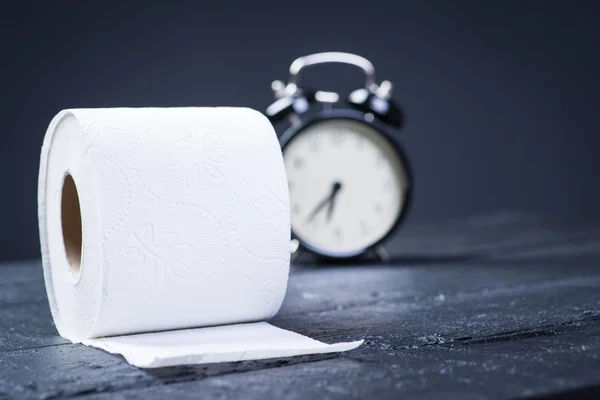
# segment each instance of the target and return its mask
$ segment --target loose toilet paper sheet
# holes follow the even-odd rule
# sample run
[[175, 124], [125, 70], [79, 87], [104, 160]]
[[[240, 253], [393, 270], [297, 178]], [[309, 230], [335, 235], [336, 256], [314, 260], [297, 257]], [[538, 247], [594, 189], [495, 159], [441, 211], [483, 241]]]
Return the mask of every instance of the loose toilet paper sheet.
[[79, 342], [121, 354], [132, 364], [144, 367], [240, 360], [349, 350], [361, 342], [328, 345], [262, 322], [276, 314], [285, 294], [289, 269], [290, 222], [287, 182], [280, 149], [272, 126], [259, 112], [243, 108], [116, 108], [64, 110], [50, 124], [42, 148], [38, 194], [40, 233], [45, 281], [53, 318], [60, 334], [75, 343]]
[[100, 348], [111, 353], [122, 354], [130, 364], [141, 367], [152, 368], [186, 364], [197, 364], [249, 360], [346, 351], [358, 347], [363, 341], [348, 342], [329, 345], [290, 331], [278, 328], [265, 322], [238, 324], [221, 326], [112, 337], [99, 339], [85, 340], [84, 344]]

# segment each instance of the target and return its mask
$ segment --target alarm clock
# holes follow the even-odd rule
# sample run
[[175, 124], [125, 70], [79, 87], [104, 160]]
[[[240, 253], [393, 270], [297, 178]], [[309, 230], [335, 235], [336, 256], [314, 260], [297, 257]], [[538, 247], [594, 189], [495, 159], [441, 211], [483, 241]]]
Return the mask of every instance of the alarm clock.
[[[347, 259], [363, 255], [371, 251], [383, 261], [389, 261], [389, 256], [383, 244], [401, 223], [410, 205], [412, 180], [408, 159], [395, 137], [403, 122], [403, 112], [391, 99], [392, 84], [388, 81], [376, 83], [373, 65], [366, 58], [350, 53], [328, 52], [300, 57], [291, 64], [288, 84], [275, 80], [272, 85], [276, 100], [264, 112], [274, 125], [289, 121], [289, 127], [279, 136], [289, 185], [293, 251], [298, 255], [303, 249], [327, 258]], [[361, 69], [367, 77], [364, 86], [352, 91], [344, 102], [340, 101], [340, 95], [335, 92], [310, 89], [300, 84], [300, 73], [305, 67], [327, 63], [339, 63], [352, 65]]]

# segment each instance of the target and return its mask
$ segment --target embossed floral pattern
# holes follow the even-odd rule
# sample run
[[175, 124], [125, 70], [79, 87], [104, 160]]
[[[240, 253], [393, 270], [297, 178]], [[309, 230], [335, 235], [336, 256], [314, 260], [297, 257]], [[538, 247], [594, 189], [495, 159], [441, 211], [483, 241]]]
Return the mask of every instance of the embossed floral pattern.
[[277, 286], [272, 279], [268, 279], [263, 281], [260, 287], [260, 300], [264, 303], [269, 307], [273, 306], [273, 301], [275, 297]]
[[101, 126], [102, 119], [98, 113], [90, 113], [88, 114], [84, 112], [79, 113], [84, 115], [79, 119], [82, 128], [87, 131], [93, 141], [97, 141], [101, 139], [103, 132]]
[[263, 187], [263, 191], [260, 191], [266, 195], [261, 196], [256, 199], [256, 203], [261, 211], [265, 225], [269, 227], [274, 234], [279, 234], [284, 230], [288, 227], [280, 222], [283, 220], [289, 219], [288, 205], [289, 200], [283, 197], [283, 194], [287, 193], [287, 181], [285, 177], [281, 176], [277, 176], [271, 180], [259, 182]]
[[204, 179], [208, 178], [215, 181], [225, 181], [225, 176], [222, 169], [227, 165], [227, 159], [224, 154], [226, 149], [220, 142], [218, 134], [212, 132], [201, 135], [195, 133], [189, 130], [182, 130], [175, 138], [167, 150], [168, 156], [168, 162], [171, 167], [180, 168], [184, 169], [184, 179], [185, 189], [192, 192], [197, 190], [201, 187], [201, 183]]
[[104, 139], [107, 132], [117, 135], [127, 134], [131, 132], [147, 132], [153, 129], [155, 125], [155, 120], [150, 112], [143, 110], [136, 110], [145, 113], [141, 123], [137, 120], [135, 125], [129, 124], [113, 110], [94, 109], [92, 110], [78, 110], [78, 120], [83, 128], [88, 134], [90, 139], [94, 142], [98, 142]]
[[271, 307], [276, 296], [278, 288], [278, 286], [271, 278], [263, 279], [257, 283], [256, 279], [246, 275], [240, 277], [239, 283], [237, 289], [234, 293], [234, 298], [235, 296], [242, 301], [247, 301], [254, 294], [259, 301], [263, 303], [267, 307]]
[[156, 233], [153, 225], [148, 222], [142, 234], [134, 233], [135, 241], [135, 245], [130, 246], [125, 249], [127, 255], [134, 259], [132, 265], [131, 272], [140, 284], [149, 286], [153, 292], [157, 292], [161, 290], [167, 280], [173, 278], [183, 281], [188, 281], [192, 279], [191, 269], [184, 263], [173, 259], [193, 249], [192, 245], [181, 241], [177, 232], [166, 232]]

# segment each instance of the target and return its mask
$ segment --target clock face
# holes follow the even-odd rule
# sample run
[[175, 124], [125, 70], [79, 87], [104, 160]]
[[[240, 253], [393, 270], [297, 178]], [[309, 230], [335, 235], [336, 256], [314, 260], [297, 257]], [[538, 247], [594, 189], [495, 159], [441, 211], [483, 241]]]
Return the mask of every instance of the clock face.
[[405, 205], [409, 179], [406, 168], [399, 154], [384, 135], [370, 125], [357, 120], [345, 118], [334, 118], [313, 123], [295, 134], [282, 150], [289, 182], [292, 230], [299, 240], [314, 250], [326, 255], [341, 256], [358, 254], [381, 239], [393, 228]]

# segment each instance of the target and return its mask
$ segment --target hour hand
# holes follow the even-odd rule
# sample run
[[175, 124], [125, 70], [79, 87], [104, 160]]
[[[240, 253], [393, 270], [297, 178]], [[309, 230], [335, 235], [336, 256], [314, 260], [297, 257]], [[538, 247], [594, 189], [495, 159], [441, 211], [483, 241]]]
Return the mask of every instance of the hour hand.
[[329, 207], [327, 216], [327, 220], [330, 220], [333, 210], [333, 204], [336, 196], [342, 186], [340, 182], [336, 181], [332, 184], [331, 192], [324, 199], [320, 201], [311, 213], [306, 217], [306, 222], [311, 222], [322, 209], [329, 204]]

